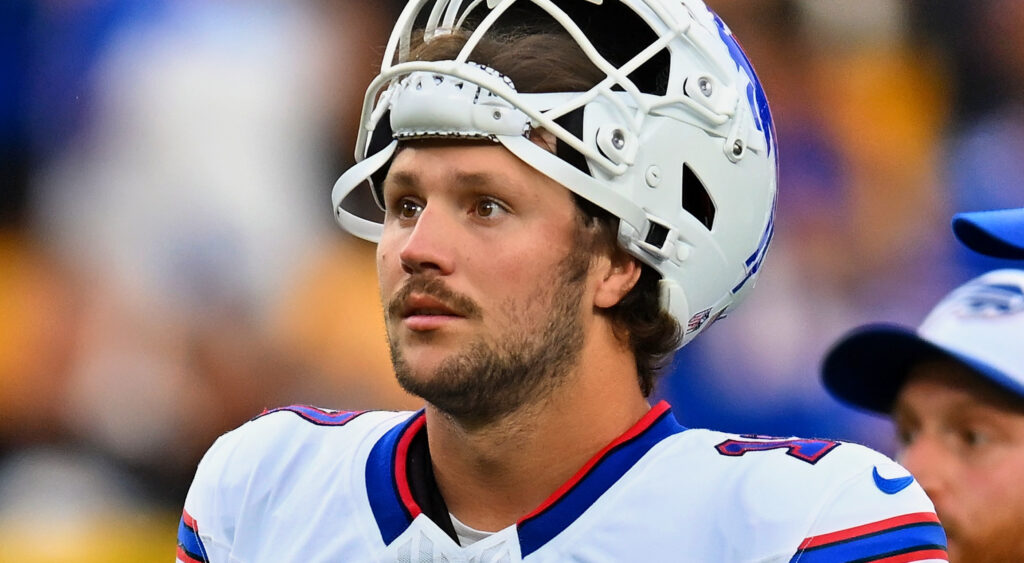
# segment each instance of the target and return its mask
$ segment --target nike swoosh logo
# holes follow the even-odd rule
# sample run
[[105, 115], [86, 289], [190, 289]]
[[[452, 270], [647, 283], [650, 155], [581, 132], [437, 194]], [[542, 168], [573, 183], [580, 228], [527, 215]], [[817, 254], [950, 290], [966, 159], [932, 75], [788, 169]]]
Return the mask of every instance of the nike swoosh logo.
[[874, 482], [878, 489], [887, 494], [892, 495], [897, 493], [909, 486], [914, 481], [914, 477], [909, 475], [901, 477], [891, 478], [885, 478], [880, 475], [876, 465], [872, 474]]

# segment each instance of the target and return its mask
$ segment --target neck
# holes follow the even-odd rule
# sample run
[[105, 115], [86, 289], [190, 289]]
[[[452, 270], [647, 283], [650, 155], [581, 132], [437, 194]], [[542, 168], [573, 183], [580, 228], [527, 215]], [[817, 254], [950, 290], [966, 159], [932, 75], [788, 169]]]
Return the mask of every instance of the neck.
[[526, 405], [499, 419], [480, 424], [467, 424], [428, 405], [426, 411], [427, 434], [436, 481], [450, 512], [466, 525], [481, 530], [496, 531], [513, 524], [541, 504], [604, 447], [635, 424], [651, 408], [637, 386], [635, 364], [631, 353], [618, 347], [585, 347], [580, 363], [564, 384], [547, 396]]

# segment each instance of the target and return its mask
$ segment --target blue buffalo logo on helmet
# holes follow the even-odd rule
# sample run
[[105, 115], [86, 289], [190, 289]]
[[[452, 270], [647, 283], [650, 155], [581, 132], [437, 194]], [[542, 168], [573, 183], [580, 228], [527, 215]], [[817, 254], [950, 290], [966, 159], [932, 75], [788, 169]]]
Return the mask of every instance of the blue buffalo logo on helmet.
[[1011, 284], [979, 283], [964, 288], [963, 292], [955, 301], [953, 313], [961, 317], [993, 317], [1019, 313], [1024, 311], [1024, 290], [1019, 286]]
[[736, 63], [738, 69], [742, 70], [748, 77], [750, 82], [745, 90], [757, 129], [764, 134], [768, 155], [772, 154], [772, 148], [776, 145], [774, 126], [766, 95], [764, 90], [747, 56], [738, 42], [718, 15], [714, 13], [714, 18], [719, 30], [720, 37], [727, 47], [730, 55]]

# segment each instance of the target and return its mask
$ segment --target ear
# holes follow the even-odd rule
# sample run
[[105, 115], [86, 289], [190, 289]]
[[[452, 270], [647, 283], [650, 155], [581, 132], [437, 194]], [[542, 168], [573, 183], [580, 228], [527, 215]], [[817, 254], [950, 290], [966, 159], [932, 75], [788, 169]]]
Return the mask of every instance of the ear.
[[619, 303], [626, 294], [636, 285], [642, 270], [640, 263], [620, 249], [616, 249], [614, 255], [610, 257], [610, 261], [603, 264], [602, 277], [598, 280], [594, 298], [594, 306], [601, 308], [609, 308]]

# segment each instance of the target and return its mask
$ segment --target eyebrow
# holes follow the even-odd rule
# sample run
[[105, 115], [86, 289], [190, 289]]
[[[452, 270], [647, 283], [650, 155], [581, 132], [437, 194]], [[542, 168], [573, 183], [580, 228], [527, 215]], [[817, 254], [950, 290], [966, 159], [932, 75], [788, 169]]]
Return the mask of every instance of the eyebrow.
[[[479, 172], [456, 172], [446, 175], [445, 179], [448, 184], [462, 187], [507, 185], [513, 185], [511, 181], [491, 171], [483, 171]], [[390, 186], [404, 188], [417, 188], [421, 184], [419, 175], [412, 171], [397, 171], [399, 172], [388, 173], [382, 185], [382, 190]]]

